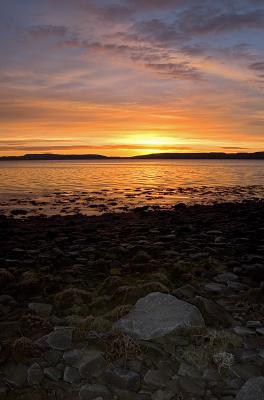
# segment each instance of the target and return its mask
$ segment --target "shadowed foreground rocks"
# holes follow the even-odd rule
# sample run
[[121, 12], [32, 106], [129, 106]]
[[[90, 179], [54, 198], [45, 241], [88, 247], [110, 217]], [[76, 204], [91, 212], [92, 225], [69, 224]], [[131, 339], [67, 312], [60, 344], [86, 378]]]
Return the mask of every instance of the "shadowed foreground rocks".
[[264, 260], [264, 216], [263, 201], [237, 204], [229, 203], [187, 207], [179, 204], [174, 211], [147, 212], [144, 208], [125, 214], [110, 214], [99, 217], [70, 216], [34, 217], [22, 220], [0, 217], [0, 399], [69, 399], [196, 400], [200, 399], [219, 400], [262, 400], [264, 395], [263, 387], [264, 373]]

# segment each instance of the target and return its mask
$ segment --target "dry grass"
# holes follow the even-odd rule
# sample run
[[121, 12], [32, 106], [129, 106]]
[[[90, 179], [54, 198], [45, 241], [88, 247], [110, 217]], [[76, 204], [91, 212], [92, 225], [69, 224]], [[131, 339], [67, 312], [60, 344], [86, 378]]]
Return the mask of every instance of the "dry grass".
[[0, 271], [0, 287], [3, 287], [8, 284], [14, 281], [15, 279], [14, 275], [9, 271], [7, 269], [1, 268]]
[[127, 335], [120, 332], [113, 332], [107, 341], [106, 346], [106, 357], [109, 362], [122, 361], [125, 366], [127, 361], [135, 359], [141, 355], [141, 351], [140, 347], [133, 338]]
[[[242, 339], [238, 336], [226, 330], [210, 330], [205, 333], [193, 336], [193, 343], [184, 351], [183, 356], [186, 360], [192, 364], [204, 365], [209, 362], [218, 365], [215, 360], [217, 359], [219, 364], [218, 368], [224, 369], [224, 364], [228, 362], [228, 357], [230, 362], [231, 356], [227, 356], [221, 360], [220, 357], [220, 354], [224, 355], [225, 354], [230, 355], [229, 350], [233, 348], [240, 347], [243, 343]], [[216, 359], [214, 358], [217, 354], [219, 355]]]
[[118, 306], [104, 315], [104, 317], [114, 322], [118, 320], [129, 313], [129, 312], [133, 306], [129, 304], [125, 304]]
[[32, 357], [34, 349], [33, 343], [32, 340], [26, 337], [21, 337], [19, 338], [14, 340], [11, 347], [12, 353], [16, 361], [21, 361], [30, 357]]
[[65, 309], [70, 307], [74, 305], [80, 305], [87, 301], [91, 301], [91, 293], [77, 288], [70, 287], [60, 292], [55, 295], [55, 302], [58, 307], [62, 309]]

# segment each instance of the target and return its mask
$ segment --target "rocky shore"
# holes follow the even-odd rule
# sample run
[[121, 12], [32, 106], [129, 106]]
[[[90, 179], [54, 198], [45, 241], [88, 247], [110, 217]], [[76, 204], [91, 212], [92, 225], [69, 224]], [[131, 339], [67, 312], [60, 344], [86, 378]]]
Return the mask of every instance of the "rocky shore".
[[0, 221], [0, 399], [43, 400], [48, 399], [79, 400], [199, 400], [264, 400], [264, 202], [260, 201], [187, 206], [179, 204], [169, 211], [163, 210], [149, 211], [144, 206], [128, 213], [93, 216], [74, 215], [45, 217], [39, 216], [17, 219], [1, 215]]

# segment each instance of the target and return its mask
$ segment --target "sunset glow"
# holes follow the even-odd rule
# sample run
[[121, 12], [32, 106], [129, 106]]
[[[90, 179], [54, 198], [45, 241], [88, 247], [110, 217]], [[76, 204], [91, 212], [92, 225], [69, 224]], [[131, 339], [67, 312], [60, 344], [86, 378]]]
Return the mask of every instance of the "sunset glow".
[[247, 0], [205, 2], [173, 0], [156, 1], [138, 0], [100, 1], [82, 0], [28, 0], [24, 2], [12, 0], [1, 4], [1, 48], [0, 79], [1, 97], [0, 122], [0, 155], [14, 155], [49, 152], [68, 154], [94, 153], [118, 156], [125, 156], [155, 152], [194, 152], [199, 151], [250, 152], [264, 150], [263, 122], [264, 86], [264, 50], [263, 46], [264, 8], [263, 2]]

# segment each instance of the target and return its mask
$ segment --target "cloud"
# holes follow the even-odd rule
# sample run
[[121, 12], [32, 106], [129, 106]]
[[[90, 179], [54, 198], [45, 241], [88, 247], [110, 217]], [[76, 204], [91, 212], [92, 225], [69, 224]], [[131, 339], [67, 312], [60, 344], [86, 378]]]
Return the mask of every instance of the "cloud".
[[146, 64], [147, 67], [158, 72], [159, 73], [163, 75], [165, 75], [178, 79], [197, 80], [201, 79], [201, 74], [197, 68], [193, 67], [190, 63], [186, 62], [181, 62], [177, 63], [150, 63]]
[[32, 36], [37, 37], [42, 37], [53, 36], [62, 37], [69, 33], [69, 28], [66, 26], [45, 25], [33, 25], [28, 28], [28, 31]]
[[254, 63], [249, 66], [250, 68], [251, 69], [257, 71], [264, 71], [264, 61], [262, 62], [258, 62]]

